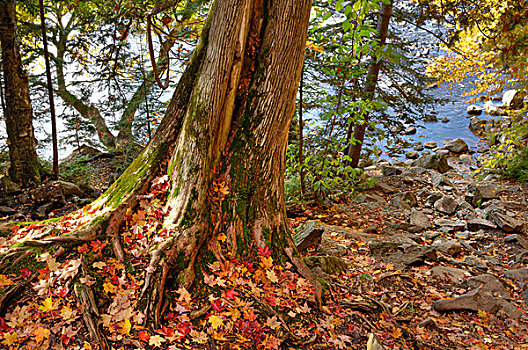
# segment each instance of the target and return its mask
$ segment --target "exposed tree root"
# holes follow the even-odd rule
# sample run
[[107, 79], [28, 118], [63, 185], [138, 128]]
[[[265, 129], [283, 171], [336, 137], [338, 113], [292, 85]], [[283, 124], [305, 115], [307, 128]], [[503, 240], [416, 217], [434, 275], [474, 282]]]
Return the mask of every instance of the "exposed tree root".
[[101, 350], [107, 349], [108, 345], [106, 339], [102, 334], [99, 328], [99, 324], [100, 314], [98, 310], [93, 291], [90, 287], [83, 285], [77, 284], [75, 287], [75, 292], [79, 301], [84, 307], [82, 314], [83, 319], [85, 324], [92, 339], [97, 342]]

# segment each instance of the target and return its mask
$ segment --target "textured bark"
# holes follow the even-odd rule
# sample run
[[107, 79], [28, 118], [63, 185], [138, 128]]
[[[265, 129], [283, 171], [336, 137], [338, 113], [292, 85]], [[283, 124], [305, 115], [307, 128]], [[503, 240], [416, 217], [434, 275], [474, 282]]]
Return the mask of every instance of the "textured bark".
[[14, 1], [0, 1], [0, 36], [5, 84], [6, 110], [5, 119], [8, 138], [7, 143], [9, 147], [10, 161], [9, 175], [15, 181], [21, 183], [25, 186], [29, 186], [40, 183], [41, 178], [41, 166], [35, 149], [36, 143], [32, 121], [32, 109], [29, 92], [29, 84], [27, 74], [22, 66], [16, 21], [16, 11]]
[[[133, 206], [135, 196], [144, 190], [146, 182], [154, 177], [161, 158], [169, 156], [168, 174], [171, 181], [171, 188], [166, 205], [167, 213], [163, 226], [171, 235], [171, 239], [163, 244], [164, 254], [155, 251], [152, 255], [151, 272], [147, 279], [144, 294], [148, 300], [145, 312], [158, 320], [165, 280], [170, 279], [189, 289], [195, 279], [195, 269], [206, 256], [222, 261], [225, 255], [244, 257], [257, 254], [258, 247], [270, 247], [277, 262], [292, 261], [303, 276], [314, 282], [317, 297], [320, 302], [321, 287], [301, 259], [291, 239], [285, 210], [284, 185], [285, 159], [289, 126], [294, 113], [296, 93], [303, 63], [311, 0], [284, 0], [279, 2], [262, 0], [226, 0], [215, 2], [211, 9], [199, 43], [170, 103], [165, 117], [150, 143], [136, 160], [107, 192], [92, 205], [111, 216], [109, 228], [119, 226], [127, 206]], [[221, 232], [226, 233], [228, 252], [222, 250], [215, 236]], [[229, 194], [225, 195], [215, 189], [222, 183]]]
[[[378, 60], [375, 54], [373, 54], [370, 59], [369, 67], [364, 87], [362, 94], [362, 98], [366, 100], [370, 100], [374, 99], [380, 70], [382, 65], [382, 60]], [[369, 121], [369, 115], [367, 111], [361, 124], [356, 125], [353, 137], [356, 143], [348, 148], [348, 155], [351, 159], [351, 165], [353, 168], [357, 168], [359, 163], [362, 147], [366, 131]], [[388, 3], [383, 3], [381, 9], [378, 20], [377, 31], [377, 38], [379, 47], [383, 47], [385, 45], [388, 34], [388, 30], [393, 8], [393, 0]]]

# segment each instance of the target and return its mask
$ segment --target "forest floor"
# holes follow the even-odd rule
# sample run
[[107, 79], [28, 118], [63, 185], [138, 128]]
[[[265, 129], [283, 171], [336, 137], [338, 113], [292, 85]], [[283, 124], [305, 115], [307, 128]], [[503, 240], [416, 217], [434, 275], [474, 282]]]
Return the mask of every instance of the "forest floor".
[[[139, 210], [128, 217], [120, 232], [125, 252], [130, 259], [126, 265], [111, 256], [110, 241], [92, 240], [76, 245], [72, 251], [57, 247], [46, 247], [39, 239], [51, 231], [69, 232], [93, 216], [89, 205], [56, 221], [9, 228], [0, 226], [0, 253], [11, 252], [13, 243], [23, 241], [37, 242], [38, 258], [31, 261], [27, 255], [18, 256], [0, 276], [0, 349], [96, 349], [104, 346], [115, 349], [366, 349], [528, 349], [528, 242], [527, 233], [528, 212], [526, 192], [522, 186], [488, 176], [485, 181], [478, 181], [457, 157], [450, 157], [451, 170], [443, 173], [417, 166], [381, 164], [370, 174], [378, 178], [373, 188], [358, 193], [347, 203], [316, 203], [291, 206], [289, 212], [294, 238], [308, 265], [325, 287], [323, 305], [318, 306], [310, 283], [298, 275], [290, 264], [277, 264], [267, 247], [259, 248], [258, 254], [247, 261], [232, 259], [210, 264], [208, 273], [203, 272], [203, 283], [189, 291], [182, 289], [168, 291], [161, 318], [148, 328], [143, 320], [154, 317], [140, 307], [149, 269], [148, 247], [167, 238], [156, 228], [163, 214], [162, 200], [168, 185], [166, 177], [157, 178], [148, 193], [140, 199]], [[219, 233], [218, 242], [222, 248], [226, 237]]]

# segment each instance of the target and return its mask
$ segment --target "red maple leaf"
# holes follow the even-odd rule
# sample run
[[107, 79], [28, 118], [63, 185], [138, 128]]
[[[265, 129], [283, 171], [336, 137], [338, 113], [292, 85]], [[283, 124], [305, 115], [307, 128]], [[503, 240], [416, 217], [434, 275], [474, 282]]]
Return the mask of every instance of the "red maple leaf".
[[260, 255], [265, 257], [269, 257], [271, 255], [272, 251], [270, 250], [269, 249], [267, 245], [263, 247], [258, 247], [258, 250]]
[[93, 252], [101, 252], [106, 245], [107, 244], [98, 240], [94, 240], [96, 241], [92, 241], [90, 244], [93, 248]]
[[90, 251], [90, 249], [86, 243], [83, 244], [83, 245], [77, 248], [80, 254], [81, 253], [86, 253]]
[[68, 294], [69, 290], [68, 286], [64, 286], [64, 287], [59, 288], [56, 293], [57, 296], [64, 297]]
[[235, 299], [236, 295], [240, 294], [238, 293], [235, 291], [234, 292], [235, 287], [232, 288], [227, 290], [226, 290], [225, 294], [228, 299]]
[[145, 331], [140, 331], [138, 334], [138, 339], [142, 341], [148, 341], [150, 337], [148, 333]]
[[211, 302], [212, 307], [215, 311], [220, 312], [222, 312], [224, 308], [223, 305], [223, 300], [219, 298]]
[[174, 333], [173, 328], [169, 328], [165, 326], [163, 326], [159, 329], [154, 331], [157, 333], [168, 337], [172, 337]]
[[27, 277], [31, 276], [32, 272], [28, 269], [26, 268], [24, 268], [19, 271], [21, 272], [23, 277]]

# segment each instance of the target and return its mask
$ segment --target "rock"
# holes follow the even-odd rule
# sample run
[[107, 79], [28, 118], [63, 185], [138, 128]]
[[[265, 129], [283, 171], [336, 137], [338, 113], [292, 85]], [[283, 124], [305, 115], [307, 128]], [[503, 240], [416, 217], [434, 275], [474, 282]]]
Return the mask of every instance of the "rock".
[[468, 230], [472, 231], [485, 230], [496, 229], [497, 227], [495, 224], [487, 220], [479, 218], [475, 218], [467, 222], [467, 226]]
[[12, 215], [17, 213], [18, 212], [14, 209], [10, 207], [4, 206], [0, 206], [0, 215]]
[[356, 201], [360, 203], [375, 203], [384, 204], [386, 200], [382, 197], [374, 193], [364, 193], [366, 194], [361, 194], [357, 196], [356, 197]]
[[507, 112], [501, 108], [498, 107], [493, 105], [494, 104], [490, 101], [489, 101], [485, 103], [484, 108], [485, 112], [492, 116], [506, 116], [507, 114]]
[[413, 148], [416, 151], [421, 151], [425, 148], [424, 147], [421, 143], [416, 144]]
[[528, 240], [525, 238], [517, 234], [511, 234], [513, 235], [509, 235], [504, 238], [504, 242], [515, 242], [521, 245], [524, 249], [528, 249]]
[[415, 166], [423, 167], [423, 168], [436, 170], [441, 173], [449, 172], [450, 168], [447, 162], [447, 158], [443, 155], [435, 154], [430, 155], [423, 155], [417, 159], [412, 162], [412, 165]]
[[385, 176], [389, 176], [400, 175], [403, 171], [402, 169], [397, 167], [387, 165], [383, 165], [381, 169], [382, 171], [382, 175]]
[[413, 150], [410, 150], [406, 152], [406, 158], [409, 159], [417, 159], [419, 157], [419, 153], [417, 151]]
[[445, 148], [454, 153], [460, 154], [466, 152], [470, 149], [469, 148], [466, 142], [460, 138], [456, 138], [458, 139], [448, 139], [444, 144], [444, 148]]
[[378, 338], [374, 333], [370, 333], [367, 344], [367, 350], [384, 350], [384, 348], [381, 342]]
[[461, 252], [462, 248], [461, 244], [459, 242], [451, 240], [445, 238], [441, 238], [439, 239], [434, 241], [432, 245], [432, 247], [436, 248], [439, 251], [447, 255], [454, 256], [458, 255]]
[[417, 130], [416, 127], [412, 126], [405, 128], [404, 132], [406, 136], [407, 135], [411, 135], [416, 134]]
[[488, 219], [494, 223], [504, 231], [509, 233], [510, 232], [519, 232], [523, 229], [524, 223], [499, 212], [493, 211], [488, 215]]
[[461, 162], [469, 165], [474, 164], [476, 163], [474, 161], [472, 155], [468, 154], [461, 154], [459, 158]]
[[523, 100], [525, 96], [523, 95], [526, 95], [520, 92], [521, 91], [514, 89], [510, 89], [512, 90], [508, 90], [503, 94], [502, 103], [504, 107], [506, 107], [514, 109], [518, 109], [522, 108], [524, 104]]
[[430, 192], [426, 199], [428, 203], [433, 204], [438, 200], [444, 196], [445, 195], [441, 192], [437, 191], [432, 191], [434, 192]]
[[437, 122], [438, 120], [437, 116], [433, 114], [425, 114], [424, 117], [424, 121], [427, 122]]
[[454, 187], [453, 183], [451, 183], [447, 177], [439, 173], [435, 172], [431, 172], [430, 174], [430, 178], [431, 182], [434, 186], [446, 185], [452, 187]]
[[407, 191], [406, 192], [396, 193], [398, 194], [394, 195], [391, 201], [391, 204], [394, 204], [395, 207], [404, 209], [409, 210], [417, 205], [418, 201], [416, 196], [413, 192]]
[[463, 229], [467, 226], [464, 222], [460, 221], [456, 221], [445, 219], [438, 219], [434, 221], [434, 225], [447, 229], [447, 232], [452, 232]]
[[472, 117], [471, 119], [470, 117], [470, 129], [474, 131], [480, 131], [484, 129], [486, 122], [485, 120], [480, 119], [476, 117]]
[[443, 279], [448, 279], [452, 281], [457, 284], [461, 284], [465, 281], [467, 277], [471, 276], [470, 272], [462, 269], [452, 267], [444, 266], [436, 266], [430, 269], [432, 275], [436, 276]]
[[446, 156], [446, 157], [448, 156], [450, 151], [446, 149], [440, 148], [438, 149], [436, 149], [435, 152], [436, 154]]
[[379, 181], [374, 184], [374, 188], [384, 193], [388, 194], [392, 194], [396, 192], [397, 191], [394, 187], [383, 181]]
[[471, 105], [467, 107], [467, 113], [468, 115], [472, 115], [477, 116], [482, 114], [483, 110], [481, 107], [475, 105]]
[[56, 206], [63, 206], [66, 202], [63, 190], [61, 186], [56, 182], [46, 184], [42, 185], [31, 192], [31, 195], [33, 199], [37, 204], [50, 203]]
[[458, 206], [458, 205], [454, 198], [450, 196], [444, 196], [438, 200], [434, 203], [434, 208], [439, 211], [446, 214], [450, 215], [454, 213]]
[[473, 195], [473, 206], [477, 206], [483, 203], [482, 202], [497, 198], [498, 196], [498, 191], [496, 187], [491, 185], [485, 184], [477, 184], [479, 185], [470, 186], [469, 190]]
[[304, 260], [309, 268], [312, 269], [319, 267], [327, 274], [331, 275], [341, 273], [339, 272], [345, 271], [348, 267], [347, 263], [342, 259], [338, 257], [332, 256], [312, 256], [308, 257], [305, 257]]
[[446, 117], [445, 117], [441, 119], [441, 122], [444, 123], [448, 123], [450, 120]]
[[27, 194], [25, 193], [21, 193], [17, 198], [18, 202], [22, 204], [26, 204], [29, 200], [29, 198]]
[[411, 224], [425, 229], [433, 227], [432, 226], [431, 221], [429, 217], [421, 211], [419, 211], [414, 209], [411, 211], [410, 222]]
[[518, 269], [508, 270], [504, 271], [504, 277], [514, 280], [519, 280], [528, 281], [528, 268], [522, 268]]
[[298, 228], [297, 228], [296, 232], [292, 238], [295, 245], [300, 252], [304, 251], [311, 247], [316, 247], [320, 245], [322, 240], [322, 236], [325, 230], [323, 225], [320, 221], [316, 220], [310, 220], [305, 223]]
[[64, 196], [71, 196], [73, 195], [78, 196], [82, 196], [83, 194], [82, 190], [75, 184], [70, 182], [62, 181], [61, 182], [60, 180], [55, 182], [62, 188]]
[[52, 203], [46, 203], [48, 204], [41, 205], [37, 210], [32, 213], [32, 218], [39, 220], [47, 219], [46, 218], [48, 213], [52, 211], [54, 206], [54, 204]]
[[430, 142], [426, 142], [424, 143], [424, 147], [428, 149], [434, 149], [438, 147], [436, 142], [432, 141]]
[[499, 296], [505, 299], [512, 299], [504, 286], [497, 278], [490, 274], [481, 275], [469, 278], [467, 281], [468, 286], [472, 288], [477, 288], [485, 285], [486, 290], [492, 293], [493, 296]]
[[0, 190], [4, 192], [5, 194], [10, 196], [11, 195], [17, 194], [21, 192], [21, 187], [10, 179], [8, 176], [4, 176], [0, 177]]
[[487, 270], [488, 266], [487, 266], [486, 262], [474, 256], [469, 255], [471, 256], [466, 256], [462, 261], [453, 259], [451, 259], [448, 261], [454, 264], [476, 268], [484, 271]]
[[437, 311], [443, 312], [450, 311], [456, 311], [467, 310], [476, 312], [480, 310], [486, 311], [494, 313], [501, 309], [509, 318], [519, 318], [523, 315], [510, 302], [500, 297], [495, 297], [490, 291], [486, 290], [485, 286], [480, 287], [453, 299], [445, 299], [434, 301], [433, 308]]
[[375, 240], [370, 242], [369, 245], [370, 251], [373, 256], [379, 258], [385, 262], [395, 264], [396, 268], [404, 267], [410, 265], [421, 264], [425, 260], [436, 260], [436, 251], [431, 247], [419, 245], [409, 238], [401, 235], [395, 235], [381, 240]]
[[433, 240], [440, 235], [440, 232], [432, 231], [428, 231], [423, 233], [423, 236], [425, 239], [429, 239]]

